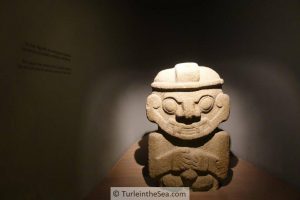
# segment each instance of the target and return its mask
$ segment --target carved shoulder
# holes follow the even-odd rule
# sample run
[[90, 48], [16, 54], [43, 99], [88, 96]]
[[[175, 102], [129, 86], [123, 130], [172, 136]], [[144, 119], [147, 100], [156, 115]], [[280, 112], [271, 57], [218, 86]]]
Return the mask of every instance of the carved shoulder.
[[155, 132], [153, 132], [149, 134], [149, 153], [155, 153], [153, 154], [158, 155], [164, 153], [169, 150], [173, 148], [174, 148], [174, 144], [173, 146], [161, 133]]
[[219, 145], [223, 143], [225, 144], [229, 143], [230, 139], [230, 138], [229, 134], [225, 131], [220, 131], [216, 133], [215, 133], [213, 137], [207, 142], [205, 146], [217, 145], [217, 144]]
[[164, 140], [166, 140], [163, 136], [163, 135], [157, 132], [153, 132], [149, 134], [149, 146], [153, 145], [157, 146], [155, 145], [161, 145], [159, 144], [163, 143]]
[[225, 131], [221, 131], [216, 133], [215, 134], [212, 139], [212, 140], [223, 143], [223, 142], [228, 143], [230, 141], [230, 137], [228, 133]]
[[215, 134], [211, 139], [211, 140], [206, 143], [204, 149], [208, 150], [209, 151], [218, 155], [223, 154], [221, 155], [226, 155], [226, 157], [228, 157], [227, 154], [229, 155], [230, 143], [230, 138], [229, 134], [225, 131], [221, 131], [216, 133]]
[[149, 140], [160, 140], [158, 139], [163, 138], [163, 135], [161, 133], [155, 132], [151, 132], [149, 135]]

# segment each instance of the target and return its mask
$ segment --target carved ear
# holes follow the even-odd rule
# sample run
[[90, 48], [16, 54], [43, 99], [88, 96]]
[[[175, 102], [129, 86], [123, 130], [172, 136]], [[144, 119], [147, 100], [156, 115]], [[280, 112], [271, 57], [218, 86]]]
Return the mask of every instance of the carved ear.
[[161, 97], [156, 94], [152, 94], [154, 93], [150, 94], [147, 98], [146, 107], [147, 117], [149, 120], [150, 121], [154, 121], [154, 109], [158, 109], [162, 104]]
[[220, 108], [224, 106], [228, 106], [229, 108], [229, 101], [230, 99], [228, 95], [223, 93], [219, 93], [221, 94], [218, 94], [215, 101], [216, 101], [216, 105]]
[[146, 108], [152, 108], [156, 109], [160, 107], [161, 105], [161, 98], [156, 94], [152, 94], [154, 93], [150, 94], [147, 98]]
[[221, 116], [222, 121], [226, 121], [228, 119], [230, 111], [230, 99], [228, 95], [223, 93], [219, 93], [221, 94], [218, 94], [215, 101], [217, 106], [217, 107], [221, 108], [222, 112], [222, 118]]

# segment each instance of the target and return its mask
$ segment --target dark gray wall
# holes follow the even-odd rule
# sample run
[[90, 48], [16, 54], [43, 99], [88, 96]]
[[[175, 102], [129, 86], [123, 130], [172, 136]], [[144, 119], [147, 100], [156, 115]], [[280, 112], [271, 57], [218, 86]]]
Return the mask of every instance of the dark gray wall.
[[[149, 86], [156, 73], [163, 68], [171, 67], [178, 62], [192, 61], [214, 68], [225, 80], [224, 90], [231, 96], [231, 118], [222, 127], [230, 132], [232, 139], [232, 150], [239, 158], [246, 159], [299, 189], [300, 175], [297, 171], [300, 167], [299, 155], [300, 151], [299, 121], [300, 115], [299, 73], [300, 33], [300, 6], [298, 1], [237, 1], [227, 2], [201, 1], [193, 2], [129, 1], [116, 3], [100, 1], [83, 1], [79, 2], [59, 1], [19, 1], [2, 1], [0, 6], [1, 76], [0, 82], [1, 106], [1, 127], [0, 152], [2, 160], [0, 165], [1, 177], [1, 199], [81, 199], [96, 185], [129, 146], [136, 141], [146, 132], [156, 128], [145, 119], [144, 102], [151, 90]], [[69, 53], [73, 57], [68, 65], [72, 68], [72, 74], [66, 75], [18, 69], [18, 63], [27, 55], [20, 49], [26, 41], [31, 42]]]

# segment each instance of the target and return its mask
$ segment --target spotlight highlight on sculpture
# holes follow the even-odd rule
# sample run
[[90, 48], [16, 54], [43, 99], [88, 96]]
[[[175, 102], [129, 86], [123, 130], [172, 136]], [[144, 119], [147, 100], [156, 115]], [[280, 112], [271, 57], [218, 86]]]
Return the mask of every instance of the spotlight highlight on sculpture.
[[159, 186], [176, 187], [188, 186], [195, 191], [206, 191], [219, 189], [221, 181], [226, 179], [229, 167], [230, 149], [230, 138], [228, 133], [218, 128], [219, 124], [227, 120], [229, 116], [229, 96], [222, 91], [222, 86], [224, 82], [216, 72], [210, 68], [201, 66], [195, 63], [181, 63], [172, 68], [163, 70], [158, 73], [152, 84], [152, 93], [147, 97], [146, 110], [148, 119], [158, 125], [158, 130], [149, 134], [148, 153], [148, 170], [151, 178], [158, 180]]

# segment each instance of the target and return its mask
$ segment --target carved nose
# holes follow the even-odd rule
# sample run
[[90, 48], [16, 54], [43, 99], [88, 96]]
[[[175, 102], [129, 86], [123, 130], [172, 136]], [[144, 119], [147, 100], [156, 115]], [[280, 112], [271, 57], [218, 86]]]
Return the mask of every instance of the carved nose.
[[196, 108], [195, 109], [195, 105], [194, 101], [190, 100], [186, 100], [186, 101], [182, 103], [183, 109], [183, 116], [186, 118], [191, 118], [195, 117], [200, 116], [200, 114]]
[[199, 122], [201, 118], [200, 112], [199, 111], [196, 107], [194, 101], [190, 100], [187, 100], [182, 103], [182, 112], [178, 113], [176, 116], [176, 121], [180, 123], [189, 124], [196, 123], [194, 122]]

